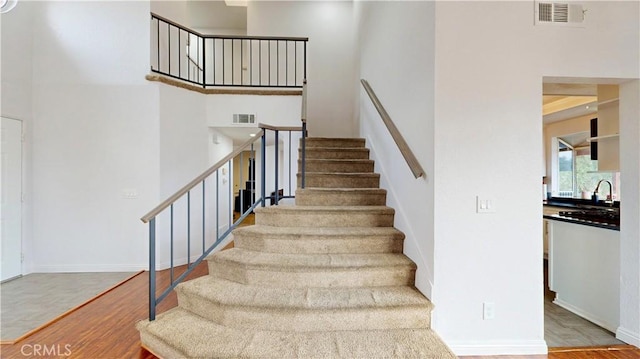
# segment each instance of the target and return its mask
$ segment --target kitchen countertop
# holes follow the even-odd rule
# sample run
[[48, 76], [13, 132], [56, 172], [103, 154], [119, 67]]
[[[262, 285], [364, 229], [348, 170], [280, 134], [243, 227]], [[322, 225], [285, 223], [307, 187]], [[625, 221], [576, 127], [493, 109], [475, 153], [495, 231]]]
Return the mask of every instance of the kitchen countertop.
[[547, 201], [543, 201], [543, 205], [547, 206], [560, 207], [572, 208], [576, 209], [581, 208], [620, 208], [620, 201], [615, 201], [611, 204], [604, 203], [604, 201], [595, 202], [591, 200], [585, 199], [570, 198], [558, 197], [550, 197]]
[[557, 214], [553, 214], [549, 215], [543, 215], [543, 218], [547, 219], [552, 220], [583, 225], [613, 230], [620, 231], [620, 226], [615, 224], [603, 223], [595, 222], [587, 220], [568, 217], [561, 216]]
[[546, 219], [559, 221], [607, 229], [619, 231], [620, 227], [619, 224], [596, 222], [585, 219], [561, 216], [555, 211], [552, 208], [571, 211], [572, 210], [599, 210], [615, 208], [619, 210], [620, 204], [619, 200], [611, 204], [601, 201], [596, 202], [586, 199], [552, 197], [543, 202], [544, 207], [550, 209], [545, 211], [543, 218]]

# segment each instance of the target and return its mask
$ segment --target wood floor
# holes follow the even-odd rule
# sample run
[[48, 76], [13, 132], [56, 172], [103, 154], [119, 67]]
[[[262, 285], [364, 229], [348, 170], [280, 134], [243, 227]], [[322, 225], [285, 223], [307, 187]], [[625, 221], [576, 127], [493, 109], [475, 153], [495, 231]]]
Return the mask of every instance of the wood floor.
[[[50, 357], [87, 358], [97, 359], [102, 358], [156, 358], [141, 348], [138, 331], [134, 327], [138, 321], [148, 318], [148, 271], [140, 274], [103, 296], [38, 332], [13, 345], [2, 345], [0, 354], [1, 358]], [[165, 311], [177, 305], [177, 297], [173, 292], [159, 305], [159, 312]], [[202, 262], [188, 278], [194, 278], [208, 274], [206, 262]], [[169, 271], [161, 271], [158, 276], [158, 288], [165, 288], [169, 282]], [[185, 267], [180, 267], [175, 273], [181, 273]], [[47, 350], [49, 355], [36, 355]]]
[[[146, 300], [148, 293], [148, 272], [143, 272], [110, 292], [36, 333], [15, 344], [1, 346], [0, 358], [50, 357], [85, 358], [97, 359], [104, 358], [128, 358], [155, 359], [154, 355], [140, 348], [139, 334], [135, 328], [135, 323], [148, 317], [148, 305]], [[579, 349], [553, 352], [548, 355], [534, 356], [465, 357], [469, 359], [482, 358], [517, 359], [640, 359], [640, 349], [630, 346], [616, 346], [616, 347], [593, 349]], [[159, 305], [159, 313], [177, 305], [177, 299], [174, 292]], [[169, 283], [169, 271], [161, 271], [158, 276], [158, 288], [163, 288]], [[190, 279], [208, 274], [206, 263], [201, 263], [189, 277]], [[36, 355], [36, 349], [42, 354], [47, 349], [49, 355]], [[183, 266], [177, 273], [184, 270]]]

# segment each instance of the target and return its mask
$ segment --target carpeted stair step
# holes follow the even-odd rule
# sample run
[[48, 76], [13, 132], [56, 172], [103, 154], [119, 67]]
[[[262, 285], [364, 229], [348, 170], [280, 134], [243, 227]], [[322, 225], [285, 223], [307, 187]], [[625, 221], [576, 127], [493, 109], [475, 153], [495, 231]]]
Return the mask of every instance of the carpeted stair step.
[[207, 257], [209, 272], [212, 276], [244, 284], [270, 286], [281, 288], [326, 287], [361, 287], [413, 285], [416, 266], [411, 260], [402, 254], [281, 254], [250, 251], [238, 248], [232, 248]]
[[225, 280], [211, 276], [205, 276], [200, 278], [180, 284], [177, 288], [179, 306], [204, 318], [228, 327], [239, 328], [251, 328], [259, 330], [292, 331], [303, 332], [325, 330], [374, 330], [408, 328], [429, 328], [432, 304], [421, 294], [411, 287], [403, 286], [360, 288], [281, 288], [247, 285]]
[[259, 207], [254, 210], [255, 214], [255, 224], [259, 225], [281, 227], [392, 227], [394, 222], [394, 216], [395, 210], [389, 207], [383, 206], [282, 206]]
[[233, 233], [234, 239], [234, 247], [248, 250], [275, 253], [322, 254], [337, 254], [398, 253], [402, 252], [404, 236], [402, 232], [392, 227], [346, 227], [338, 228], [279, 227], [255, 225], [237, 228]]
[[[320, 172], [307, 172], [306, 175], [305, 187], [332, 188], [379, 188], [380, 175], [376, 173], [342, 173]], [[297, 182], [298, 188], [301, 188], [301, 174], [297, 173]]]
[[142, 346], [157, 356], [163, 358], [396, 358], [455, 359], [456, 357], [431, 329], [406, 329], [384, 330], [295, 332], [267, 331], [229, 328], [212, 322], [178, 307], [159, 315], [154, 322], [144, 321], [138, 323], [137, 327], [141, 334]]
[[[367, 159], [306, 159], [306, 169], [307, 173], [314, 172], [350, 173], [372, 173], [374, 170], [374, 161]], [[298, 168], [302, 168], [302, 161], [298, 159]]]
[[306, 148], [330, 147], [337, 148], [365, 148], [365, 138], [335, 138], [313, 137], [307, 137], [306, 140]]
[[295, 201], [296, 205], [305, 206], [365, 206], [369, 205], [378, 206], [382, 206], [386, 204], [386, 190], [377, 188], [356, 188], [352, 189], [338, 188], [314, 188], [308, 187], [304, 189], [298, 188], [296, 191], [296, 196]]
[[[307, 160], [312, 159], [369, 159], [370, 152], [368, 148], [361, 148], [357, 147], [351, 148], [318, 147], [317, 147], [313, 148], [306, 148], [306, 156]], [[299, 158], [302, 158], [302, 151], [303, 150], [299, 149]]]

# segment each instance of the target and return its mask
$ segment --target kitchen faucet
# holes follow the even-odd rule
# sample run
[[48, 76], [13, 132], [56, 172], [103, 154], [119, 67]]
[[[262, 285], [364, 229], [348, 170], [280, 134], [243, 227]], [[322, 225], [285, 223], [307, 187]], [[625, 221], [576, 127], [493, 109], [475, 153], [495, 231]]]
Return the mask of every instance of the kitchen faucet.
[[612, 187], [612, 185], [610, 181], [606, 180], [600, 180], [597, 184], [597, 185], [593, 193], [592, 198], [596, 203], [597, 201], [597, 196], [599, 188], [602, 182], [606, 182], [609, 186], [609, 194], [604, 202], [608, 204], [613, 204]]

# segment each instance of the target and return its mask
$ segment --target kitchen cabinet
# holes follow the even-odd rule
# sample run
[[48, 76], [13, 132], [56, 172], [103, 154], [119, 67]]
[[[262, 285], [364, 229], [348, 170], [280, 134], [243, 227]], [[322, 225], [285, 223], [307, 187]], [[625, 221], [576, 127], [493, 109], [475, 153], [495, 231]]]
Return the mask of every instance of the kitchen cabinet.
[[[549, 221], [543, 218], [543, 258], [548, 260], [549, 244]], [[562, 207], [558, 207], [543, 205], [543, 215], [549, 215], [558, 214], [561, 210], [565, 210], [567, 209]]]
[[615, 332], [619, 326], [620, 300], [620, 232], [615, 230], [553, 220], [549, 220], [549, 288], [557, 294], [554, 303], [610, 331]]
[[619, 99], [618, 101], [619, 94], [618, 85], [598, 85], [597, 89], [598, 101], [597, 136], [589, 138], [591, 142], [598, 141], [597, 149], [598, 171], [607, 172], [619, 172]]

